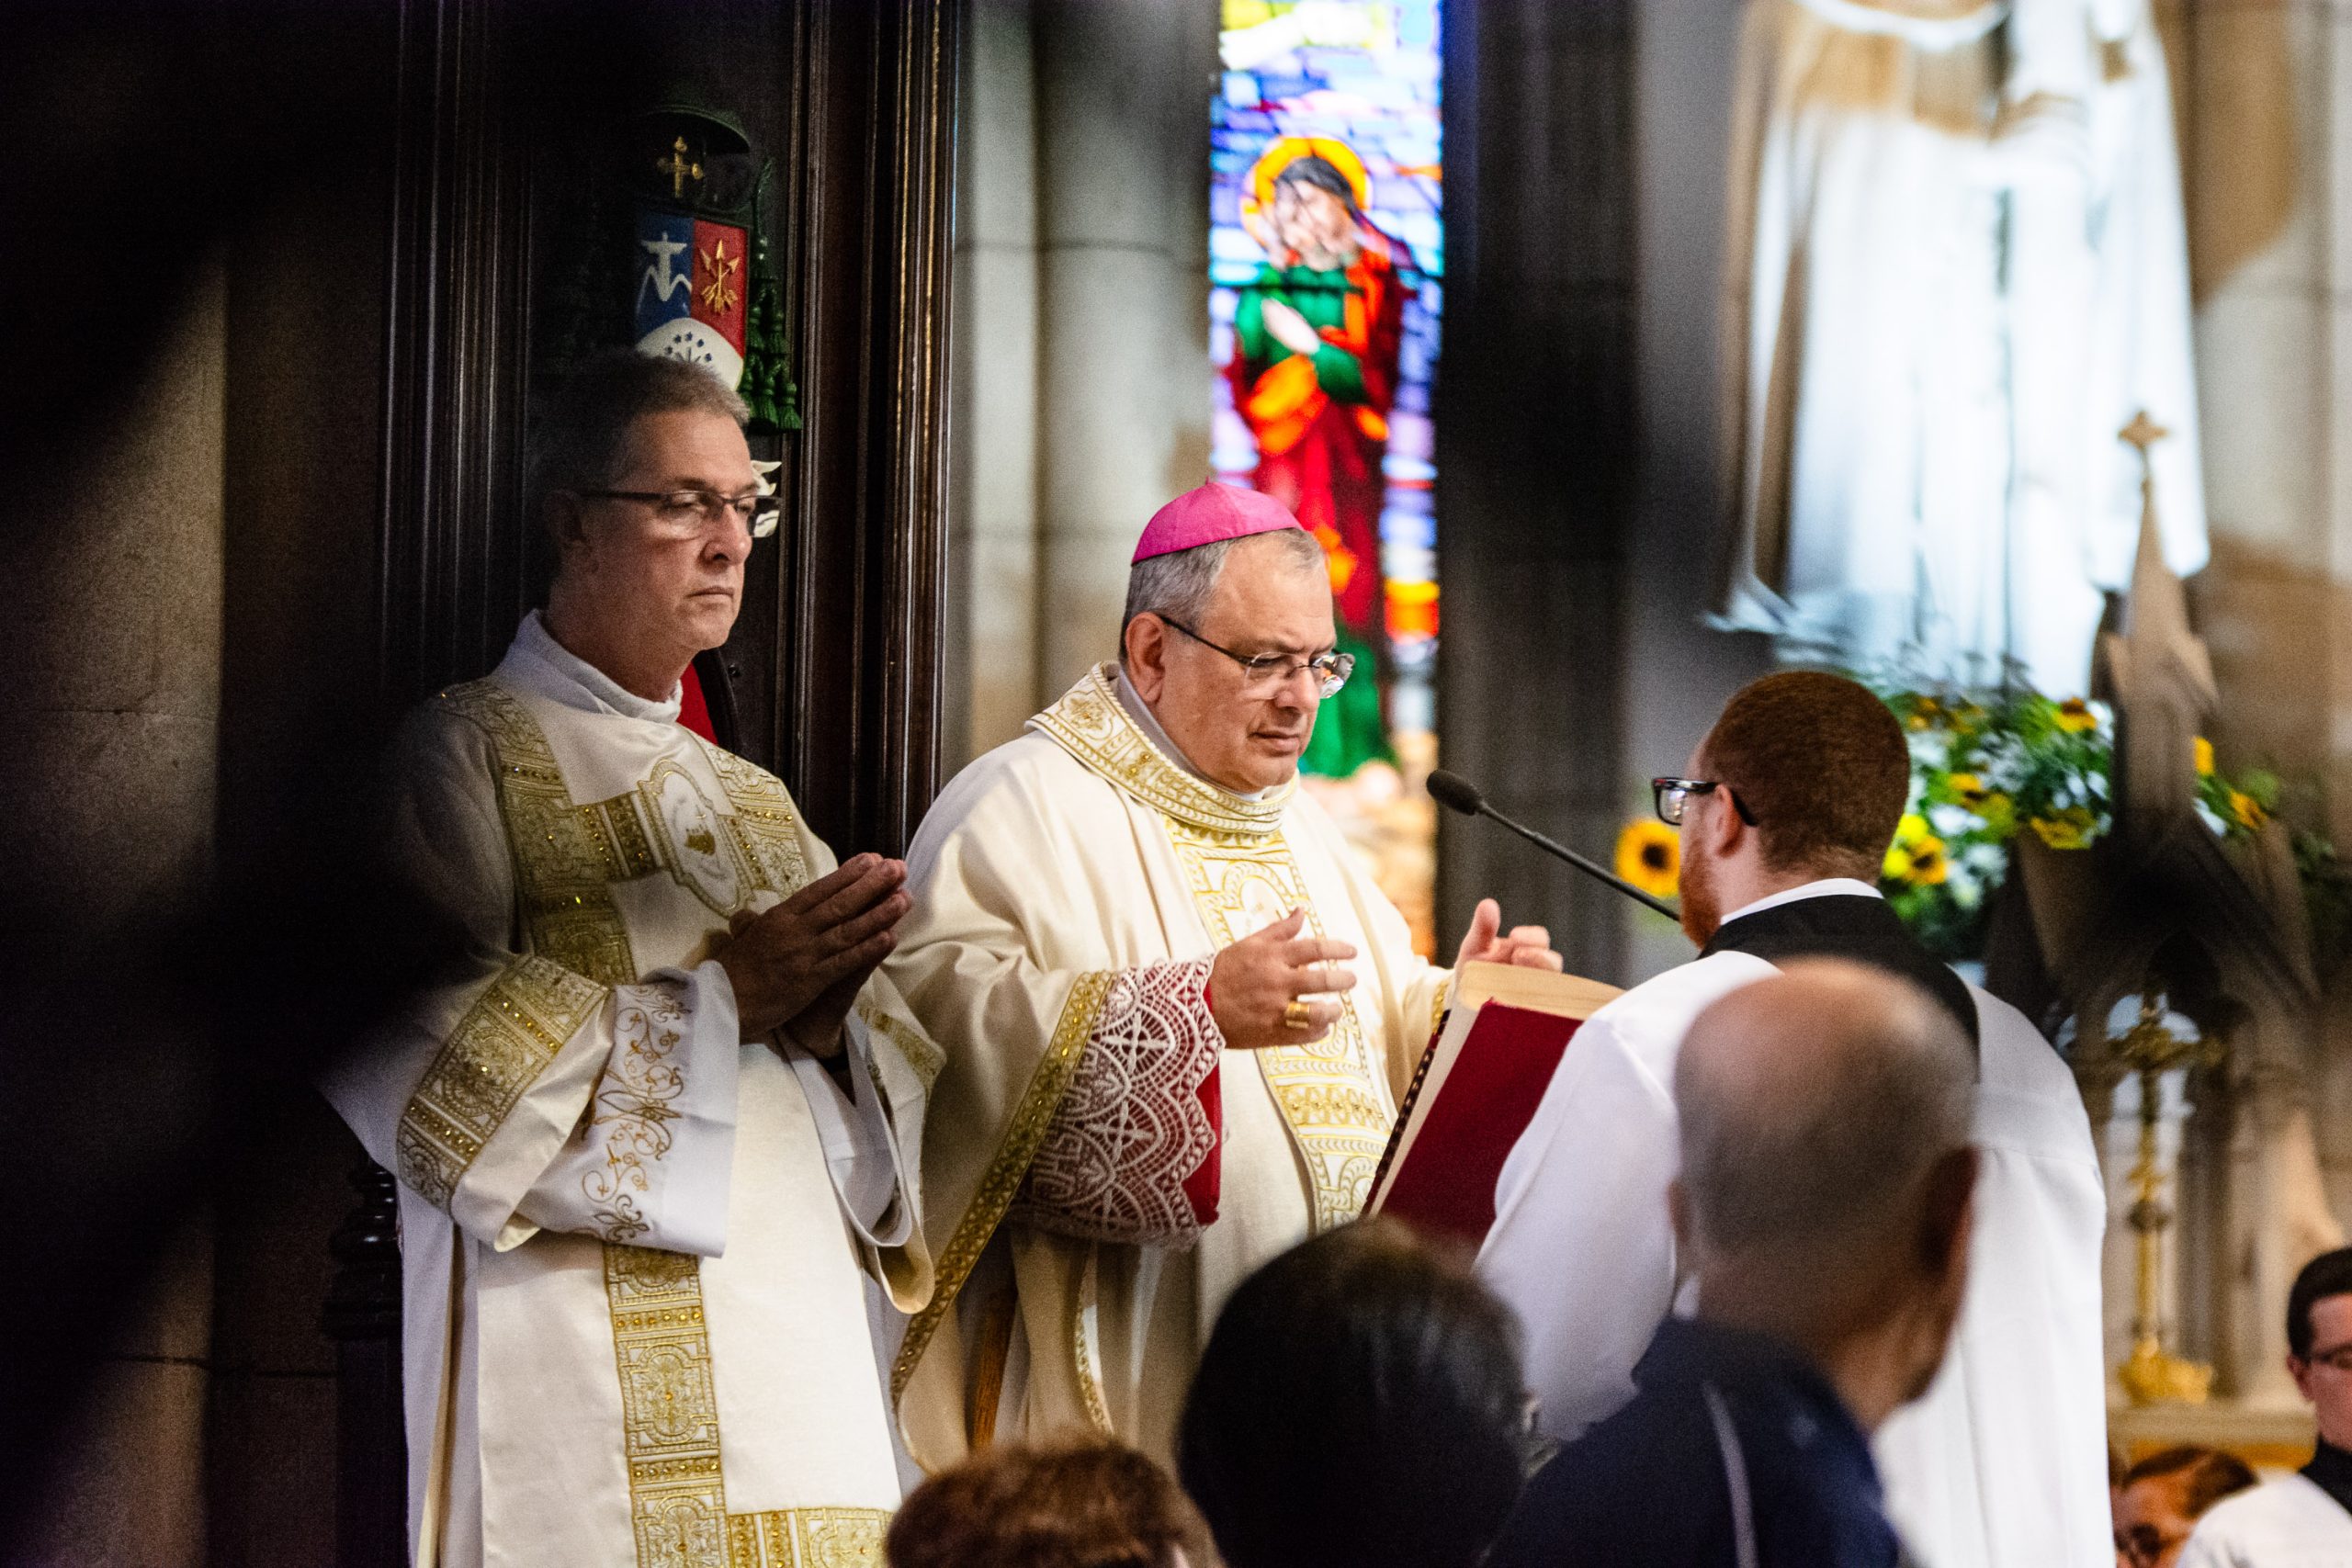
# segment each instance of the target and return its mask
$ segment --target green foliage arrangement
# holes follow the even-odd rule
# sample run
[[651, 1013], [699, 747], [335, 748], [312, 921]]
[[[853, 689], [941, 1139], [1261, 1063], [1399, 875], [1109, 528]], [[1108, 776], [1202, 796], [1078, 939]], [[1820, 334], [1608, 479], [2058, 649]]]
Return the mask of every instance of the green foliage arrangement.
[[[1905, 816], [1882, 871], [1881, 891], [1923, 942], [1949, 962], [1981, 957], [1990, 900], [2009, 873], [2011, 841], [2027, 833], [2052, 851], [2086, 851], [2110, 829], [2115, 721], [2108, 705], [2078, 698], [2054, 700], [2029, 691], [2003, 694], [1929, 693], [1881, 686], [1880, 694], [1905, 727], [1911, 755], [1911, 788]], [[2246, 838], [2261, 828], [2276, 806], [2279, 783], [2266, 772], [2226, 775], [2217, 769], [2212, 747], [2200, 737], [2196, 743], [2199, 815], [2222, 838]], [[2352, 878], [2324, 839], [2300, 834], [2296, 846], [2317, 935], [2323, 914], [2332, 910], [2334, 941], [2352, 940]], [[2342, 951], [2322, 941], [2321, 953]]]

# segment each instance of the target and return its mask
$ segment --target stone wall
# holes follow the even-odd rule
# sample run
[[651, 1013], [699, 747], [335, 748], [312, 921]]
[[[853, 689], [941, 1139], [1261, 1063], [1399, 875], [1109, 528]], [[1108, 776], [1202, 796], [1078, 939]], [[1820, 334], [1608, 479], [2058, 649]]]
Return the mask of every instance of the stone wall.
[[[225, 275], [217, 262], [199, 270], [147, 366], [56, 466], [10, 535], [12, 743], [0, 750], [0, 875], [37, 929], [12, 933], [11, 957], [79, 963], [99, 989], [58, 1025], [53, 1043], [69, 1063], [68, 1100], [46, 1108], [87, 1134], [99, 1169], [138, 1171], [146, 1137], [166, 1145], [180, 1118], [200, 1118], [210, 1100], [210, 1058], [194, 1021], [141, 999], [154, 942], [196, 913], [213, 874], [222, 593]], [[204, 1561], [204, 1425], [211, 1359], [212, 1248], [209, 1218], [176, 1212], [183, 1191], [135, 1183], [121, 1197], [176, 1231], [138, 1299], [124, 1305], [50, 1479], [28, 1559], [58, 1568], [128, 1563], [162, 1568]], [[131, 1246], [141, 1230], [135, 1213], [108, 1217]], [[124, 1124], [119, 1147], [107, 1142], [107, 1122]]]
[[957, 223], [952, 636], [962, 639], [945, 749], [948, 771], [1007, 739], [1095, 661], [1114, 655], [1129, 551], [1152, 510], [1208, 477], [1210, 398], [1206, 299], [1209, 96], [1216, 70], [1216, 6], [1154, 0], [975, 0], [966, 85]]

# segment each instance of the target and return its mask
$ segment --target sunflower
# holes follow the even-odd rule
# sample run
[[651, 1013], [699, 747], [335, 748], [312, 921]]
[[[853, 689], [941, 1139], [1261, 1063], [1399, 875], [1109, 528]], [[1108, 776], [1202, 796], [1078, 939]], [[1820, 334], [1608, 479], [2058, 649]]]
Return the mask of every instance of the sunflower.
[[1679, 837], [1676, 829], [1649, 817], [1630, 820], [1621, 833], [1615, 852], [1615, 870], [1622, 878], [1654, 897], [1671, 897], [1679, 892]]
[[1883, 876], [1917, 886], [1937, 886], [1945, 882], [1950, 873], [1944, 841], [1930, 830], [1925, 818], [1917, 814], [1907, 814], [1903, 818], [1883, 864]]
[[2096, 729], [2099, 721], [2085, 698], [2068, 698], [2057, 705], [2055, 713], [2056, 723], [2062, 730], [2073, 733], [2086, 733]]
[[2053, 850], [2080, 850], [2089, 847], [2095, 828], [2095, 820], [2087, 807], [2071, 807], [2048, 817], [2030, 818], [2028, 824], [2047, 847]]
[[2200, 777], [2211, 776], [2215, 770], [2215, 755], [2213, 746], [2208, 739], [2199, 736], [2194, 739], [2194, 753], [2196, 773]]

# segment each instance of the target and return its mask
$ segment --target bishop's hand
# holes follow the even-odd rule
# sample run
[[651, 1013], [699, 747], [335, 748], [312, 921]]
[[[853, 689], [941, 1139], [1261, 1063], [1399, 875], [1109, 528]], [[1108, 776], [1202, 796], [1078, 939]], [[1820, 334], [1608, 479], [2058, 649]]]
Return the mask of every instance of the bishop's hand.
[[1547, 929], [1538, 926], [1514, 927], [1507, 936], [1501, 933], [1499, 906], [1493, 898], [1481, 899], [1457, 954], [1456, 969], [1472, 962], [1500, 963], [1559, 972], [1563, 969], [1563, 959], [1551, 946]]
[[1341, 1004], [1329, 997], [1352, 989], [1357, 980], [1344, 962], [1356, 956], [1354, 948], [1346, 942], [1303, 936], [1306, 912], [1301, 908], [1217, 952], [1213, 962], [1209, 987], [1212, 1014], [1230, 1049], [1259, 1049], [1307, 1043], [1324, 1037], [1340, 1015]]
[[733, 934], [714, 954], [732, 983], [743, 1039], [757, 1040], [787, 1024], [792, 1038], [822, 1057], [838, 1053], [842, 1025], [860, 987], [896, 945], [895, 927], [912, 907], [903, 888], [905, 863], [864, 852], [761, 914], [739, 911], [730, 922]]

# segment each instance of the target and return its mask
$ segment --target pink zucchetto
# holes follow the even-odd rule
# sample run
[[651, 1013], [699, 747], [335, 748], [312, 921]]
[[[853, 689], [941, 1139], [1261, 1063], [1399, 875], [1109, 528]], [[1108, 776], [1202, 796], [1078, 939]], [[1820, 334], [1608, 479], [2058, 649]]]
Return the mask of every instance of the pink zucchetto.
[[1143, 532], [1130, 564], [1222, 541], [1284, 530], [1302, 529], [1302, 525], [1283, 503], [1259, 491], [1212, 481], [1173, 499], [1153, 514]]

